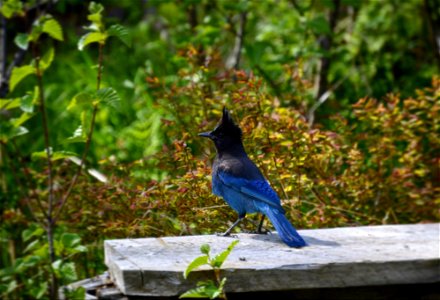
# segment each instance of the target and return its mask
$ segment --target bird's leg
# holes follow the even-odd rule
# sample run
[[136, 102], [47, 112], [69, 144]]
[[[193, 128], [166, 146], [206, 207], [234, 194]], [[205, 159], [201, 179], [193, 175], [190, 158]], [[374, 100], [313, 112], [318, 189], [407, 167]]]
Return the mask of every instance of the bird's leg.
[[257, 229], [256, 233], [259, 234], [266, 234], [271, 232], [268, 230], [262, 231], [264, 230], [262, 230], [265, 217], [264, 213], [263, 215], [262, 213], [262, 217], [260, 222], [257, 228]]
[[227, 229], [224, 233], [218, 235], [225, 236], [229, 236], [231, 232], [233, 229], [234, 228], [245, 218], [245, 214], [243, 215], [239, 215], [237, 220], [233, 223], [231, 227]]
[[265, 229], [263, 231], [263, 225], [265, 217], [265, 216], [263, 213], [259, 224], [256, 231], [255, 232], [255, 233], [260, 234], [265, 234], [272, 233], [269, 230]]

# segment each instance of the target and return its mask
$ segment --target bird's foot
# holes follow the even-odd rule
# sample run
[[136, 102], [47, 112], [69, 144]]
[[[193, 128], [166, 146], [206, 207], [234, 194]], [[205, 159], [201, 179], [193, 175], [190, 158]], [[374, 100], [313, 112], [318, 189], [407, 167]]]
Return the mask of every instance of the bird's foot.
[[259, 230], [248, 231], [245, 233], [256, 234], [270, 234], [273, 233], [269, 230], [263, 229], [262, 231], [261, 229]]
[[223, 232], [225, 233], [216, 233], [217, 236], [228, 237], [237, 238], [239, 237], [235, 234], [232, 234], [228, 232]]

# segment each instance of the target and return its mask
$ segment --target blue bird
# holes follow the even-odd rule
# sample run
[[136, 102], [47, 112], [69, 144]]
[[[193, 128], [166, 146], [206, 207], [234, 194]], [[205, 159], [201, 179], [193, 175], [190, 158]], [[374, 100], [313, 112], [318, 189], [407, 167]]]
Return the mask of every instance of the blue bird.
[[306, 243], [287, 219], [284, 210], [281, 205], [280, 199], [264, 177], [258, 168], [249, 158], [245, 151], [242, 141], [242, 131], [233, 121], [228, 110], [223, 107], [223, 115], [221, 120], [213, 131], [209, 132], [200, 133], [199, 136], [210, 138], [214, 142], [217, 152], [212, 168], [212, 189], [214, 194], [223, 198], [238, 214], [238, 218], [228, 230], [222, 235], [226, 236], [229, 235], [233, 228], [239, 224], [242, 219], [244, 219], [247, 213], [262, 213], [263, 217], [257, 231], [258, 233], [262, 233], [261, 228], [264, 220], [264, 216], [267, 216], [275, 228], [283, 242], [292, 247], [301, 247], [306, 246]]

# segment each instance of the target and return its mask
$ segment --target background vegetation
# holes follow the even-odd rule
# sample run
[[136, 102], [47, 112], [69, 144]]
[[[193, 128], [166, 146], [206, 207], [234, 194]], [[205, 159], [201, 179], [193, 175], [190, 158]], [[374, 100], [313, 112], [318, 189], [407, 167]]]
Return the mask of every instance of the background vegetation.
[[[1, 4], [0, 169], [1, 230], [0, 293], [2, 298], [55, 298], [56, 287], [104, 272], [102, 245], [103, 239], [154, 236], [202, 234], [224, 231], [237, 216], [225, 203], [210, 193], [210, 163], [215, 151], [210, 143], [197, 137], [197, 133], [212, 129], [220, 118], [222, 106], [226, 105], [243, 128], [245, 147], [282, 198], [290, 220], [299, 228], [306, 228], [399, 223], [438, 222], [440, 198], [440, 100], [439, 55], [440, 13], [433, 0], [381, 1], [323, 0], [210, 1], [206, 0], [150, 1], [100, 1], [103, 6], [78, 0], [48, 1], [3, 0]], [[241, 228], [252, 229], [250, 222]]]

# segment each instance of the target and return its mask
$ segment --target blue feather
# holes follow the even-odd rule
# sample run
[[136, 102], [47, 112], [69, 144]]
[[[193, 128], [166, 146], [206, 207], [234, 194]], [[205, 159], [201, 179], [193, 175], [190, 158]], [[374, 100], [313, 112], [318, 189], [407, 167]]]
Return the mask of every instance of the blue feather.
[[[223, 198], [238, 214], [238, 219], [223, 235], [229, 235], [233, 228], [245, 217], [247, 213], [261, 213], [268, 217], [277, 231], [281, 239], [288, 245], [292, 247], [301, 247], [307, 245], [287, 219], [278, 196], [269, 184], [255, 164], [250, 160], [245, 151], [242, 142], [242, 131], [233, 121], [228, 111], [224, 107], [222, 119], [213, 131], [199, 134], [200, 136], [209, 138], [214, 142], [217, 152], [212, 171], [212, 181], [213, 193]], [[261, 229], [262, 222], [258, 228]]]
[[229, 205], [240, 214], [260, 212], [267, 216], [277, 231], [281, 239], [288, 245], [292, 247], [302, 247], [306, 245], [305, 241], [301, 237], [287, 219], [284, 214], [284, 210], [281, 206], [279, 197], [266, 180], [249, 180], [233, 176], [224, 172], [220, 171], [213, 177], [213, 186], [215, 194], [224, 198]]

